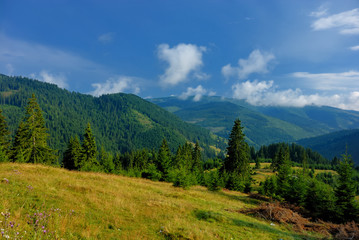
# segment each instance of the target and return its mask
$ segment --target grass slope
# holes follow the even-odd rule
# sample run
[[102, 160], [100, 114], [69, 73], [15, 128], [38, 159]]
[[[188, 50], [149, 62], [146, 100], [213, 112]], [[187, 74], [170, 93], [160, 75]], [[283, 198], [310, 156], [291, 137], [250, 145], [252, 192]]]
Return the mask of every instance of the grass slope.
[[254, 206], [257, 202], [238, 192], [223, 191], [216, 193], [210, 192], [202, 187], [194, 187], [188, 190], [173, 187], [172, 184], [112, 175], [68, 171], [63, 169], [39, 165], [6, 163], [1, 163], [0, 168], [0, 196], [1, 228], [5, 235], [22, 237], [27, 239], [158, 239], [318, 239], [306, 233], [298, 233], [291, 231], [289, 226], [272, 225], [268, 222], [260, 220], [231, 211]]

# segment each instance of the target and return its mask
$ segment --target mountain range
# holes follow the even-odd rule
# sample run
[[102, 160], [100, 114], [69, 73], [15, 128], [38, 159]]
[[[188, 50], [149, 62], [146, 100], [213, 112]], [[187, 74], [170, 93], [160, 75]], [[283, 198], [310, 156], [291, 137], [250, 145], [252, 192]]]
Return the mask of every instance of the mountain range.
[[[182, 120], [199, 125], [224, 138], [228, 138], [233, 122], [236, 118], [240, 119], [244, 128], [243, 130], [250, 145], [257, 147], [277, 142], [296, 142], [312, 148], [328, 157], [332, 157], [345, 152], [345, 139], [337, 140], [344, 143], [337, 146], [338, 151], [331, 154], [326, 154], [325, 140], [337, 135], [333, 132], [359, 128], [359, 112], [345, 110], [324, 106], [289, 107], [269, 106], [254, 106], [247, 103], [243, 100], [239, 100], [219, 97], [207, 97], [197, 101], [192, 97], [184, 100], [177, 97], [171, 97], [150, 99], [150, 101], [179, 116]], [[317, 142], [316, 146], [310, 144], [312, 137], [318, 137], [312, 141]], [[307, 139], [302, 141], [297, 141], [301, 139]], [[334, 135], [325, 135], [330, 133]]]

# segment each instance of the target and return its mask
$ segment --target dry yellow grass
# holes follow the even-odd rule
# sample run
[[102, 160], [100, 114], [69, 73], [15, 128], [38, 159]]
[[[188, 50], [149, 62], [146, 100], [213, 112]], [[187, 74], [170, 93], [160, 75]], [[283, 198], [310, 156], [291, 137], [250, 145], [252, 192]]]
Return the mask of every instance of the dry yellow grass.
[[[19, 225], [15, 229], [5, 226], [5, 232], [11, 236], [17, 233], [25, 238], [46, 239], [52, 239], [56, 237], [66, 239], [264, 239], [317, 239], [307, 233], [296, 233], [289, 230], [287, 226], [273, 226], [268, 222], [260, 220], [231, 211], [254, 206], [257, 202], [249, 198], [244, 194], [230, 191], [210, 192], [205, 188], [197, 186], [189, 190], [173, 187], [171, 183], [155, 182], [147, 180], [106, 174], [77, 172], [39, 165], [6, 163], [1, 163], [0, 168], [0, 212], [11, 214], [7, 221], [12, 221]], [[38, 219], [41, 223], [38, 227], [33, 223], [28, 223], [30, 219]], [[50, 215], [45, 219], [39, 219], [39, 212]], [[46, 233], [42, 230], [43, 225]]]

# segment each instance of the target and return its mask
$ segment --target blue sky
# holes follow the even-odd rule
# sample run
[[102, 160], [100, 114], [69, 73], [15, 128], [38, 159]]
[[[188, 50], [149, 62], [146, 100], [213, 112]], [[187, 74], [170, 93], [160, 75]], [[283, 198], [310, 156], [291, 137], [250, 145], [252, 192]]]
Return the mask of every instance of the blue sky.
[[227, 0], [150, 0], [86, 1], [46, 0], [0, 0], [0, 72], [7, 75], [19, 75], [57, 84], [61, 88], [96, 95], [119, 92], [134, 93], [144, 98], [169, 96], [174, 95], [184, 99], [193, 94], [198, 101], [203, 95], [213, 95], [243, 99], [254, 105], [277, 105], [284, 106], [327, 105], [347, 109], [359, 110], [359, 2], [355, 0], [326, 1], [308, 0], [275, 0], [271, 1]]

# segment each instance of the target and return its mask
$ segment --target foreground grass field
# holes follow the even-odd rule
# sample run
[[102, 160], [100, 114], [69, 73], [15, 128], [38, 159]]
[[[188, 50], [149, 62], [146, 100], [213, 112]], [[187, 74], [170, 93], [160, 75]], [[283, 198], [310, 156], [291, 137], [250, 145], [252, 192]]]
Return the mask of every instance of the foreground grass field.
[[291, 226], [282, 226], [244, 215], [234, 211], [255, 206], [257, 202], [244, 194], [229, 191], [211, 192], [202, 187], [193, 187], [189, 190], [173, 187], [171, 183], [153, 182], [148, 180], [96, 173], [75, 172], [41, 165], [25, 164], [4, 163], [0, 165], [0, 226], [2, 236], [13, 239], [183, 239], [317, 239], [321, 236], [305, 232], [298, 233], [291, 230]]

